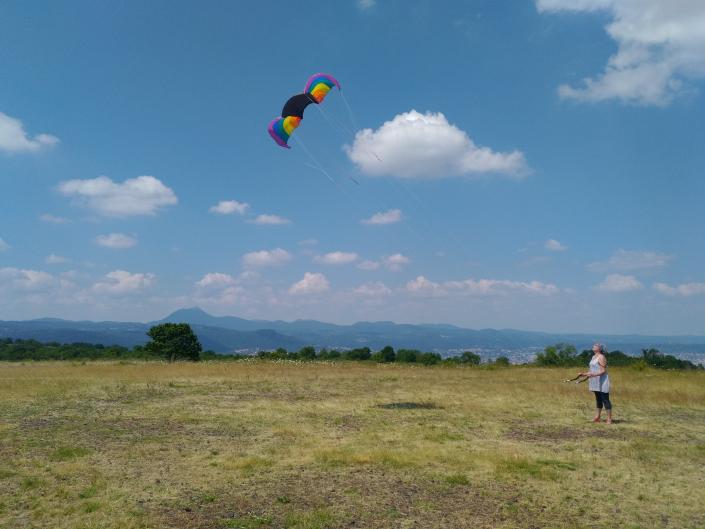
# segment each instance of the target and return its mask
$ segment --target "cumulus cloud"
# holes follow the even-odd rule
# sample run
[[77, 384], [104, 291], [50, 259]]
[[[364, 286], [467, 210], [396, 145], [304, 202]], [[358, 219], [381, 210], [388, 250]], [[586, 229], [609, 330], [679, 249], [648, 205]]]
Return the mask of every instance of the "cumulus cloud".
[[469, 294], [489, 295], [494, 294], [501, 294], [514, 291], [518, 292], [548, 296], [559, 293], [560, 289], [554, 284], [537, 281], [524, 282], [507, 280], [485, 279], [475, 280], [471, 279], [467, 279], [462, 281], [449, 281], [444, 283], [444, 287], [449, 290]]
[[380, 282], [370, 282], [359, 286], [353, 289], [353, 292], [358, 295], [366, 297], [380, 297], [388, 295], [392, 292], [384, 283]]
[[228, 215], [236, 213], [242, 215], [246, 213], [249, 208], [249, 204], [241, 202], [234, 200], [228, 200], [226, 201], [220, 201], [217, 205], [213, 206], [209, 209], [210, 212], [223, 215]]
[[627, 292], [642, 289], [643, 285], [633, 275], [610, 274], [599, 284], [595, 288], [602, 291], [609, 292]]
[[173, 190], [166, 186], [158, 179], [152, 176], [141, 176], [118, 183], [105, 176], [100, 176], [94, 179], [77, 179], [64, 182], [59, 185], [59, 190], [63, 195], [72, 197], [80, 203], [101, 215], [112, 217], [124, 217], [146, 215], [154, 215], [164, 207], [177, 204], [178, 200]]
[[422, 113], [412, 110], [396, 116], [376, 130], [365, 129], [357, 133], [352, 146], [346, 146], [346, 151], [350, 159], [364, 173], [371, 176], [391, 176], [403, 178], [434, 178], [491, 173], [501, 173], [513, 176], [523, 176], [528, 170], [523, 154], [517, 150], [508, 153], [496, 152], [489, 148], [477, 146], [465, 132], [449, 122], [442, 113]]
[[586, 78], [576, 87], [565, 85], [559, 86], [559, 95], [564, 98], [592, 102], [614, 99], [629, 103], [648, 105], [667, 105], [684, 87], [684, 81], [705, 78], [705, 2], [696, 0], [536, 0], [538, 12], [592, 12], [600, 10], [609, 14], [612, 20], [604, 28], [617, 45], [617, 52], [609, 58], [603, 72], [599, 76]]
[[101, 235], [95, 238], [97, 244], [101, 246], [113, 249], [125, 249], [133, 247], [137, 244], [137, 239], [121, 233], [112, 233], [107, 235]]
[[358, 254], [353, 252], [347, 252], [337, 251], [335, 252], [327, 253], [327, 254], [315, 257], [314, 261], [321, 264], [334, 265], [339, 265], [352, 263], [358, 259]]
[[406, 265], [410, 262], [410, 259], [402, 254], [397, 253], [392, 255], [383, 257], [382, 260], [382, 264], [388, 269], [392, 271], [399, 271]]
[[147, 273], [132, 273], [122, 270], [115, 270], [105, 275], [105, 280], [97, 282], [93, 286], [93, 291], [102, 294], [111, 294], [118, 295], [136, 293], [140, 292], [153, 285], [156, 278], [155, 274]]
[[292, 258], [291, 254], [285, 250], [280, 248], [276, 248], [272, 250], [264, 250], [252, 252], [245, 254], [242, 259], [243, 265], [249, 268], [253, 268], [265, 266], [275, 266], [284, 264], [290, 261]]
[[440, 283], [434, 282], [422, 276], [417, 276], [416, 278], [408, 282], [405, 287], [406, 291], [413, 294], [417, 294], [425, 296], [442, 296], [447, 295], [448, 292], [444, 289]]
[[402, 214], [401, 210], [397, 209], [391, 209], [385, 212], [380, 212], [376, 213], [369, 218], [361, 221], [362, 224], [373, 225], [383, 225], [390, 224], [398, 222], [402, 220]]
[[657, 283], [653, 284], [653, 289], [663, 294], [671, 296], [678, 296], [687, 297], [700, 294], [705, 294], [705, 283], [691, 282], [693, 283], [686, 283], [675, 286], [671, 286], [665, 283]]
[[47, 134], [39, 134], [33, 137], [28, 136], [21, 121], [17, 119], [0, 112], [0, 152], [14, 153], [29, 152], [36, 152], [51, 146], [55, 145], [60, 141], [57, 137]]
[[10, 249], [10, 245], [5, 242], [1, 237], [0, 240], [0, 252], [9, 250]]
[[232, 305], [238, 300], [243, 290], [237, 283], [237, 279], [228, 274], [214, 272], [205, 274], [200, 280], [195, 283], [197, 290], [195, 297], [199, 303], [214, 303], [226, 305]]
[[235, 278], [229, 274], [219, 273], [206, 273], [197, 283], [196, 281], [196, 286], [203, 288], [211, 287], [216, 286], [222, 286], [235, 284]]
[[380, 266], [380, 263], [376, 261], [368, 260], [364, 260], [357, 265], [358, 268], [367, 271], [377, 270]]
[[255, 224], [262, 225], [284, 225], [292, 222], [288, 219], [277, 215], [267, 214], [260, 214], [254, 220], [250, 221]]
[[554, 239], [550, 239], [545, 242], [544, 247], [549, 250], [557, 252], [564, 251], [568, 248], [565, 246], [558, 241]]
[[434, 282], [422, 276], [418, 276], [417, 278], [407, 283], [405, 289], [408, 293], [427, 296], [443, 296], [452, 294], [461, 295], [505, 295], [512, 292], [548, 296], [560, 293], [560, 289], [554, 284], [537, 281], [524, 282], [507, 280], [487, 279], [468, 279], [457, 281], [448, 281], [441, 283]]
[[71, 259], [51, 253], [44, 261], [48, 264], [62, 264], [70, 262], [70, 260]]
[[618, 249], [611, 257], [604, 261], [593, 262], [587, 265], [588, 270], [599, 272], [612, 271], [626, 271], [661, 268], [665, 266], [672, 260], [673, 256], [661, 253], [649, 251], [629, 251], [622, 249]]
[[323, 274], [306, 272], [301, 280], [293, 284], [289, 289], [289, 293], [293, 295], [301, 295], [322, 293], [329, 290], [329, 282]]
[[10, 267], [0, 268], [0, 287], [29, 291], [34, 291], [42, 289], [50, 285], [54, 282], [54, 277], [46, 272], [26, 269], [21, 269]]
[[44, 222], [46, 222], [56, 224], [64, 224], [69, 222], [68, 219], [50, 214], [43, 214], [38, 218]]

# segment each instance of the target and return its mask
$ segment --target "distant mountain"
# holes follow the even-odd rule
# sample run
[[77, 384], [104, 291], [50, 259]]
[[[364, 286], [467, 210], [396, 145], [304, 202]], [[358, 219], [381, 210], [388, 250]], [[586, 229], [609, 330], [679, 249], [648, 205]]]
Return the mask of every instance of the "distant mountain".
[[[132, 347], [145, 344], [149, 339], [146, 333], [152, 325], [163, 322], [142, 323], [73, 321], [51, 318], [43, 318], [29, 321], [0, 321], [0, 337], [31, 339], [46, 342], [73, 343], [77, 342], [94, 343]], [[283, 335], [270, 329], [261, 329], [242, 331], [222, 327], [205, 325], [187, 319], [173, 319], [165, 318], [164, 322], [180, 322], [189, 323], [201, 342], [204, 350], [212, 350], [218, 352], [231, 352], [242, 349], [247, 350], [270, 349], [282, 347], [296, 351], [307, 344], [297, 338]]]
[[45, 318], [27, 321], [0, 321], [0, 337], [25, 338], [66, 343], [83, 342], [123, 345], [129, 347], [148, 342], [147, 331], [153, 325], [166, 322], [190, 324], [205, 349], [223, 353], [237, 351], [253, 351], [281, 347], [291, 350], [297, 350], [305, 345], [341, 349], [367, 346], [375, 351], [389, 344], [396, 348], [410, 348], [451, 354], [467, 349], [481, 352], [490, 357], [502, 354], [521, 360], [529, 358], [547, 345], [560, 342], [572, 343], [580, 350], [590, 347], [596, 339], [606, 343], [611, 350], [619, 349], [628, 353], [637, 354], [644, 348], [656, 347], [663, 352], [690, 359], [705, 359], [705, 336], [667, 336], [562, 334], [526, 331], [511, 329], [487, 329], [473, 330], [447, 324], [400, 324], [389, 321], [360, 322], [350, 325], [339, 325], [312, 320], [281, 321], [249, 320], [233, 316], [212, 316], [198, 307], [179, 309], [160, 320], [148, 323], [73, 321], [52, 318]]

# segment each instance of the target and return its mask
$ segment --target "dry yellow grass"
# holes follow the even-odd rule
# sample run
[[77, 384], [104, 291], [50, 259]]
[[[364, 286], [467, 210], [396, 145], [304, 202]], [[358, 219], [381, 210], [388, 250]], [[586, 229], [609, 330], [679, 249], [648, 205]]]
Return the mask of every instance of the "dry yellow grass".
[[592, 424], [593, 401], [585, 386], [561, 383], [569, 371], [515, 367], [504, 369], [425, 367], [347, 363], [277, 363], [255, 361], [232, 363], [74, 363], [0, 364], [0, 528], [111, 529], [164, 528], [441, 528], [568, 528], [591, 527], [704, 529], [705, 521], [705, 373], [611, 370], [617, 425]]

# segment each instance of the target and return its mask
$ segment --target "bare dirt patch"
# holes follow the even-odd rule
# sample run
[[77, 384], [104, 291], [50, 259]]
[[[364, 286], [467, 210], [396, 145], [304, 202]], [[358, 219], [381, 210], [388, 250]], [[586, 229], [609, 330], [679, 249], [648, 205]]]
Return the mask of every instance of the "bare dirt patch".
[[434, 403], [428, 402], [391, 402], [393, 403], [378, 404], [376, 407], [378, 408], [396, 410], [421, 409], [423, 410], [436, 409], [443, 409], [442, 407]]

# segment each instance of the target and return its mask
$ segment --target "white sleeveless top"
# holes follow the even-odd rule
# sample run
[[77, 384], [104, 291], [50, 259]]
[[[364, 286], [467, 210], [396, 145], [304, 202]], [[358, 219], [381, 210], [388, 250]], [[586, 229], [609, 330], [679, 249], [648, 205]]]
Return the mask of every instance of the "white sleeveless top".
[[[610, 387], [609, 379], [607, 371], [598, 377], [591, 377], [588, 379], [590, 391], [599, 391], [605, 393], [609, 393]], [[593, 357], [589, 364], [589, 372], [598, 372], [602, 369], [599, 364], [597, 355]]]

